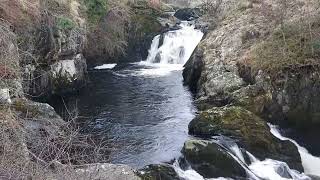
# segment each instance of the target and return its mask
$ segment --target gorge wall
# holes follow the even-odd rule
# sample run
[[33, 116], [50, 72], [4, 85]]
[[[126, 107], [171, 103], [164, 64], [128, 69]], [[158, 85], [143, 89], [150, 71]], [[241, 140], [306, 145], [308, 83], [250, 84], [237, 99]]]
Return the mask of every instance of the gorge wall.
[[[274, 145], [280, 147], [267, 150], [275, 141], [264, 139], [270, 135], [263, 135], [261, 140], [256, 133], [265, 133], [270, 134], [266, 122], [270, 122], [284, 126], [294, 128], [308, 138], [315, 137], [307, 134], [318, 134], [320, 125], [318, 115], [319, 100], [315, 92], [319, 91], [318, 60], [318, 49], [313, 45], [317, 44], [311, 39], [318, 37], [318, 2], [314, 1], [238, 1], [229, 0], [225, 1], [213, 1], [213, 8], [207, 10], [209, 14], [199, 19], [210, 23], [210, 28], [204, 39], [185, 66], [184, 75], [184, 81], [195, 94], [197, 106], [201, 111], [189, 126], [190, 134], [201, 136], [208, 136], [221, 134], [232, 137], [240, 135], [239, 143], [262, 158], [270, 150], [273, 158], [287, 162], [289, 166], [298, 169], [291, 161], [297, 156], [286, 154], [285, 149], [294, 148], [289, 142], [281, 145]], [[253, 127], [247, 123], [251, 115], [247, 115], [247, 118], [242, 118], [241, 114], [247, 111], [262, 118], [257, 122], [265, 123], [258, 132], [249, 132], [258, 127]], [[253, 149], [244, 141], [250, 137], [254, 138], [248, 141], [258, 143], [253, 148], [263, 147], [264, 143], [269, 144], [263, 150]], [[237, 125], [228, 121], [230, 117], [240, 120]], [[228, 131], [217, 130], [216, 123]], [[314, 142], [312, 146], [318, 152], [320, 147]], [[301, 43], [314, 44], [310, 46], [305, 44], [302, 49]], [[282, 160], [280, 156], [288, 158]], [[310, 27], [307, 31], [304, 27]]]
[[[12, 177], [18, 179], [32, 178], [39, 179], [64, 179], [70, 177], [86, 179], [93, 175], [97, 178], [104, 178], [125, 179], [138, 179], [130, 167], [107, 164], [89, 164], [102, 161], [92, 161], [93, 157], [81, 159], [75, 152], [85, 147], [80, 144], [86, 141], [71, 126], [58, 115], [52, 107], [47, 104], [34, 102], [33, 100], [45, 101], [53, 95], [63, 95], [77, 91], [87, 84], [87, 71], [88, 65], [95, 65], [95, 56], [90, 63], [90, 53], [95, 53], [102, 58], [97, 62], [101, 64], [117, 61], [115, 57], [120, 57], [127, 53], [131, 55], [146, 51], [148, 42], [147, 36], [159, 32], [163, 29], [157, 18], [164, 11], [153, 9], [145, 0], [139, 4], [123, 1], [116, 5], [111, 1], [106, 4], [100, 4], [99, 0], [86, 1], [38, 0], [25, 1], [17, 0], [1, 0], [0, 7], [0, 104], [1, 121], [0, 126], [1, 145], [5, 148], [0, 154], [2, 158], [0, 165], [0, 176], [4, 178]], [[97, 11], [90, 9], [100, 5], [106, 8], [99, 14], [90, 14], [90, 10], [96, 13]], [[94, 34], [98, 31], [104, 35], [108, 35], [109, 40], [103, 39], [99, 44], [93, 40], [101, 38], [100, 34]], [[76, 168], [68, 164], [80, 164], [84, 166]], [[93, 149], [89, 150], [87, 155], [81, 154], [82, 158], [92, 153]], [[138, 52], [130, 52], [138, 46]], [[121, 34], [113, 34], [118, 30]], [[78, 142], [72, 141], [76, 139], [80, 140]], [[115, 35], [118, 39], [112, 39]]]

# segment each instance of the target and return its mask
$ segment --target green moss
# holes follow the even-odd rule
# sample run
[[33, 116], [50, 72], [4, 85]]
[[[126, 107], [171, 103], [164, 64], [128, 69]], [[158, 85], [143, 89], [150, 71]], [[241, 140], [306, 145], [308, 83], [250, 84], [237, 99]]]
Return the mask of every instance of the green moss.
[[153, 32], [157, 32], [159, 29], [159, 24], [156, 20], [155, 18], [148, 16], [140, 15], [136, 15], [136, 18], [135, 16], [134, 21], [138, 23], [137, 29], [136, 30], [137, 32], [141, 32], [141, 34], [148, 34]]
[[260, 118], [249, 111], [241, 107], [231, 106], [233, 107], [224, 107], [214, 108], [210, 110], [203, 112], [195, 119], [191, 123], [189, 127], [189, 131], [193, 134], [200, 135], [206, 135], [210, 136], [215, 135], [223, 135], [232, 137], [238, 139], [248, 147], [248, 151], [249, 150], [257, 151], [256, 150], [266, 149], [271, 152], [275, 152], [275, 146], [273, 143], [273, 137], [269, 131], [268, 127], [265, 121]]
[[70, 88], [74, 85], [74, 82], [73, 82], [69, 80], [75, 79], [75, 77], [71, 77], [69, 74], [64, 72], [62, 67], [56, 74], [56, 75], [52, 77], [53, 81], [53, 92], [63, 92]]
[[66, 17], [61, 16], [57, 18], [57, 27], [62, 30], [70, 30], [74, 28], [75, 27], [75, 23], [70, 19]]
[[22, 114], [20, 115], [23, 116], [25, 118], [32, 118], [37, 116], [42, 112], [39, 112], [36, 108], [32, 108], [32, 106], [29, 106], [26, 100], [22, 99], [15, 99], [12, 105], [13, 109], [18, 112]]
[[264, 116], [264, 113], [263, 115], [265, 108], [267, 108], [272, 102], [272, 94], [270, 93], [263, 93], [261, 94], [253, 95], [241, 96], [241, 98], [237, 98], [233, 103], [233, 105], [242, 107], [254, 113], [255, 114], [260, 116]]
[[103, 17], [106, 13], [108, 9], [107, 6], [107, 0], [85, 0], [84, 2], [86, 6], [87, 10], [87, 15], [90, 23], [95, 24], [99, 21], [100, 21], [101, 17]]
[[132, 21], [136, 23], [136, 32], [138, 32], [142, 34], [142, 35], [149, 34], [156, 32], [160, 32], [158, 31], [162, 28], [161, 27], [160, 23], [157, 20], [157, 18], [161, 16], [162, 12], [162, 11], [149, 7], [146, 2], [146, 4], [138, 6], [132, 6], [134, 16], [132, 17]]

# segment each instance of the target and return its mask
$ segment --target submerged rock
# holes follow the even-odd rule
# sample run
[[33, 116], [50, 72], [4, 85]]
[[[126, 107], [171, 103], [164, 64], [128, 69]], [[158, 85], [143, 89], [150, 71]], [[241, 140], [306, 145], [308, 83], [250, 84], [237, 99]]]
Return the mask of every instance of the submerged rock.
[[237, 178], [246, 177], [246, 172], [240, 164], [224, 149], [219, 145], [209, 141], [201, 140], [190, 140], [184, 143], [183, 153], [185, 157], [190, 164], [193, 169], [194, 169], [199, 173], [206, 178], [229, 177], [233, 178]]
[[180, 179], [178, 175], [175, 171], [172, 166], [161, 164], [163, 165], [151, 165], [147, 166], [139, 171], [137, 172], [138, 176], [142, 178], [144, 180], [178, 180]]
[[201, 112], [189, 125], [189, 133], [193, 135], [209, 137], [211, 136], [220, 135], [230, 137], [238, 141], [239, 145], [255, 155], [257, 158], [262, 159], [270, 158], [282, 161], [287, 162], [290, 167], [303, 172], [300, 156], [296, 146], [289, 141], [282, 141], [273, 136], [270, 132], [270, 130], [266, 122], [251, 112], [240, 107], [232, 107], [216, 107], [206, 111]]

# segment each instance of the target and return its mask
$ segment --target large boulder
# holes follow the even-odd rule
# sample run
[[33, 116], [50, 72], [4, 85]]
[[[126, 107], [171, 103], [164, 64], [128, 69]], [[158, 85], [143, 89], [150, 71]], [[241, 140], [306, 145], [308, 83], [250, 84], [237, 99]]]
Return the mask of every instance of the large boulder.
[[270, 129], [265, 121], [244, 108], [232, 106], [233, 107], [216, 107], [206, 111], [201, 112], [189, 125], [189, 133], [193, 135], [209, 137], [219, 135], [230, 137], [236, 140], [239, 145], [255, 155], [258, 158], [262, 160], [268, 158], [270, 158], [282, 161], [287, 162], [290, 167], [303, 172], [300, 156], [296, 146], [289, 141], [282, 141], [278, 139], [271, 134]]
[[81, 88], [86, 82], [86, 78], [87, 68], [86, 61], [83, 56], [82, 54], [78, 54], [74, 56], [69, 60], [65, 60], [54, 63], [56, 64], [51, 65], [51, 69], [50, 73], [52, 79], [53, 93], [62, 93], [71, 92]]
[[[18, 117], [25, 120], [21, 124], [25, 132], [26, 141], [30, 147], [35, 147], [43, 142], [42, 146], [43, 145], [48, 145], [44, 143], [47, 139], [53, 139], [60, 136], [63, 131], [64, 126], [65, 128], [66, 122], [55, 112], [54, 108], [47, 104], [34, 102], [23, 98], [14, 99], [12, 103], [12, 108]], [[43, 146], [38, 148], [44, 148]]]
[[168, 165], [162, 164], [158, 164], [160, 165], [149, 165], [138, 171], [138, 176], [142, 178], [144, 180], [178, 180], [180, 179], [178, 175], [172, 167]]
[[80, 89], [86, 85], [87, 77], [87, 67], [86, 60], [82, 54], [77, 54], [67, 59], [61, 60], [54, 63], [47, 69], [39, 69], [32, 66], [28, 66], [25, 71], [29, 78], [33, 80], [28, 81], [27, 87], [28, 93], [36, 97], [42, 98], [48, 98], [52, 95], [59, 95], [67, 93], [74, 92]]
[[182, 151], [185, 157], [190, 164], [192, 168], [196, 170], [199, 173], [206, 178], [210, 178], [227, 177], [235, 178], [237, 179], [246, 177], [246, 172], [244, 168], [224, 149], [219, 145], [215, 143], [209, 141], [201, 140], [190, 140], [184, 143], [184, 147]]

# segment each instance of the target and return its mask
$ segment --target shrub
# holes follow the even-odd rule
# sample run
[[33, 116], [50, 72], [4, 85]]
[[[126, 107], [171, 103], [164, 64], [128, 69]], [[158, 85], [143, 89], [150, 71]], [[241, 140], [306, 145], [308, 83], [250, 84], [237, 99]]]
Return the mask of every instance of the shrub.
[[88, 18], [91, 23], [97, 23], [101, 18], [106, 13], [108, 8], [107, 7], [107, 0], [85, 0], [85, 4], [87, 8], [87, 14]]
[[62, 30], [69, 30], [74, 28], [75, 27], [75, 23], [70, 19], [69, 18], [60, 16], [59, 18], [58, 16], [57, 23], [57, 27]]
[[302, 20], [299, 22], [293, 22], [289, 24], [284, 24], [279, 28], [275, 30], [269, 38], [261, 43], [254, 47], [249, 58], [252, 64], [253, 69], [257, 71], [261, 69], [272, 74], [274, 74], [286, 68], [292, 68], [309, 65], [318, 65], [320, 56], [320, 24], [318, 23], [319, 17], [314, 19]]

